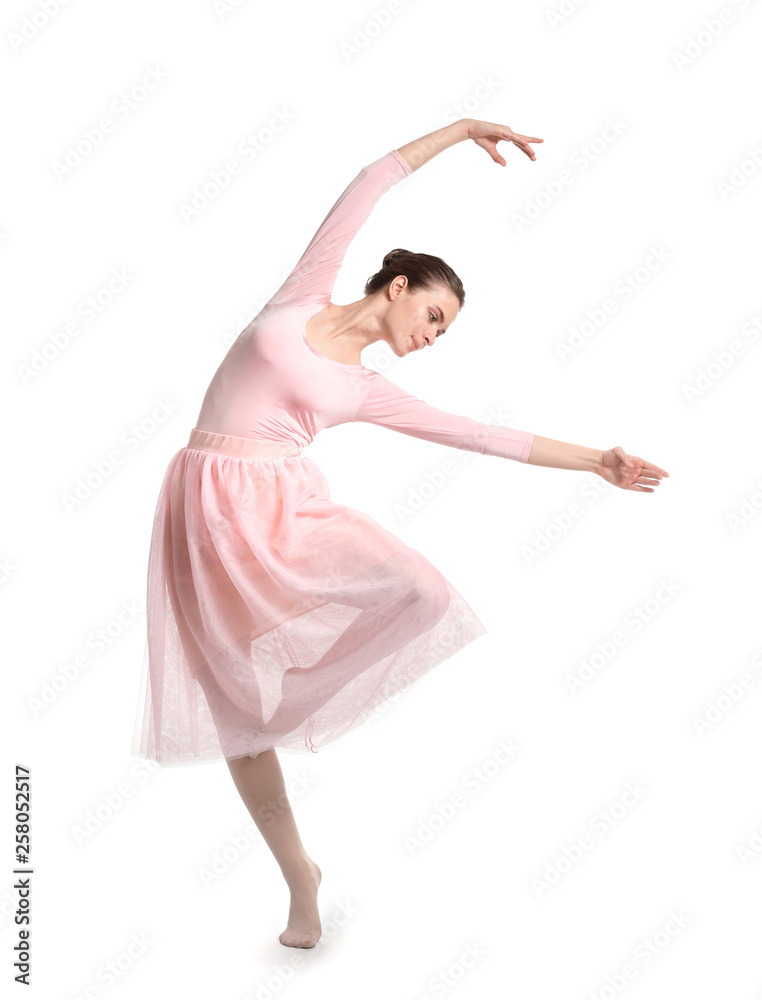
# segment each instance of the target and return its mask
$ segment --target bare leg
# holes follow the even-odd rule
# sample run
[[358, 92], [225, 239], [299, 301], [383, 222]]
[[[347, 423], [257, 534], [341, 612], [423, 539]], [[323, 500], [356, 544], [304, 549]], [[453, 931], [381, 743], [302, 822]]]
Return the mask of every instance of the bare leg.
[[260, 752], [256, 758], [244, 757], [226, 761], [234, 782], [249, 812], [280, 867], [291, 893], [291, 899], [287, 927], [279, 936], [279, 941], [287, 947], [313, 948], [323, 932], [317, 906], [317, 891], [322, 877], [320, 869], [308, 856], [301, 840], [287, 795], [281, 767], [274, 748]]

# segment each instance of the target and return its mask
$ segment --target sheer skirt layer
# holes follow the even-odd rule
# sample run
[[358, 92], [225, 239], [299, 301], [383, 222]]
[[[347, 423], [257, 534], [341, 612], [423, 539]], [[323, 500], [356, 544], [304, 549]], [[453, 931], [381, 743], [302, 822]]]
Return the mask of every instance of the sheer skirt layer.
[[180, 449], [168, 464], [157, 502], [149, 555], [147, 591], [147, 636], [132, 753], [168, 767], [255, 755], [270, 747], [299, 754], [320, 750], [352, 730], [430, 670], [486, 631], [471, 608], [430, 561], [366, 515], [331, 500], [328, 485], [318, 467], [294, 446], [262, 442], [267, 457], [250, 457], [253, 446], [240, 439], [194, 431], [199, 446]]

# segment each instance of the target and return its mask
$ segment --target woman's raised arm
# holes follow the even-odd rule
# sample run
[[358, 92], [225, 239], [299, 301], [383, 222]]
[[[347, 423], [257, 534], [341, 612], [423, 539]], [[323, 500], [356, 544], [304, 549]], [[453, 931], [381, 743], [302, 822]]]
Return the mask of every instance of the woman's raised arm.
[[267, 306], [300, 300], [328, 303], [338, 273], [349, 245], [383, 193], [413, 171], [397, 150], [392, 150], [363, 167], [338, 198], [325, 217], [295, 267], [269, 301]]
[[461, 119], [453, 123], [436, 130], [398, 148], [399, 152], [414, 171], [436, 155], [458, 142], [470, 139], [488, 152], [494, 161], [503, 166], [507, 163], [497, 150], [496, 145], [499, 140], [511, 141], [531, 159], [537, 159], [529, 143], [543, 141], [543, 139], [515, 133], [509, 126], [472, 119]]

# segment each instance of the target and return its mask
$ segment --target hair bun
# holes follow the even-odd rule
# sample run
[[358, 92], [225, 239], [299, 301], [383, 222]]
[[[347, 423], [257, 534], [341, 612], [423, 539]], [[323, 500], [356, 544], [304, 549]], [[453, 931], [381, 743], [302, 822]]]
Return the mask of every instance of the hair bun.
[[389, 266], [390, 262], [397, 257], [403, 254], [409, 253], [405, 249], [397, 248], [388, 253], [385, 257], [383, 261], [383, 266], [385, 267]]

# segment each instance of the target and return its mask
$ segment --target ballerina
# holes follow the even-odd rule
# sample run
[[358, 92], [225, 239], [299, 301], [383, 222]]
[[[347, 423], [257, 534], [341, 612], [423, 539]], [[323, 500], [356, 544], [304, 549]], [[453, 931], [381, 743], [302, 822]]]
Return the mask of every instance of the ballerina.
[[533, 465], [594, 472], [621, 489], [652, 493], [667, 472], [616, 447], [604, 451], [542, 437], [526, 430], [486, 424], [432, 407], [361, 363], [361, 350], [382, 340], [399, 358], [431, 346], [452, 328], [466, 297], [459, 276], [439, 257], [398, 248], [387, 254], [357, 300], [340, 306], [329, 299], [348, 246], [384, 192], [453, 144], [470, 139], [505, 167], [496, 143], [507, 140], [535, 161], [532, 144], [544, 141], [493, 123], [464, 118], [391, 151], [361, 169], [333, 205], [291, 273], [230, 348], [209, 385], [187, 444], [169, 461], [156, 504], [148, 565], [146, 653], [132, 753], [168, 767], [225, 760], [239, 794], [279, 865], [291, 893], [288, 923], [278, 940], [287, 947], [313, 948], [322, 933], [316, 897], [322, 873], [301, 842], [276, 751], [308, 753], [327, 747], [364, 722], [383, 704], [486, 631], [464, 598], [426, 558], [363, 513], [333, 501], [323, 474], [304, 450], [322, 429], [351, 421], [369, 422], [429, 441]]

